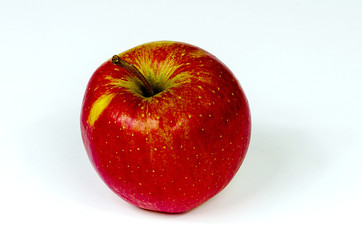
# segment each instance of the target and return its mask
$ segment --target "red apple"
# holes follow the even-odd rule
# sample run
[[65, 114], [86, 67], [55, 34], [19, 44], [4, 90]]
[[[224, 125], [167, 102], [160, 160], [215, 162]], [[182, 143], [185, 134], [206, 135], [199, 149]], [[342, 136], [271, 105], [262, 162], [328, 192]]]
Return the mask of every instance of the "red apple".
[[143, 44], [113, 57], [98, 68], [92, 76], [86, 89], [81, 112], [81, 130], [83, 142], [89, 158], [97, 172], [109, 188], [125, 200], [141, 208], [160, 212], [177, 213], [188, 211], [203, 203], [221, 191], [232, 179], [241, 165], [246, 154], [249, 143], [251, 124], [248, 102], [236, 78], [222, 62], [209, 53], [195, 46], [178, 42], [161, 41]]

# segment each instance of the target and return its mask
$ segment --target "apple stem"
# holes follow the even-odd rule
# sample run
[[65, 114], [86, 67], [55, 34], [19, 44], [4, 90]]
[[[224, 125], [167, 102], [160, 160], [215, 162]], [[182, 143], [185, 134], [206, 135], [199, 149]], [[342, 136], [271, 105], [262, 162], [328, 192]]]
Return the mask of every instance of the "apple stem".
[[111, 60], [112, 63], [125, 69], [134, 74], [143, 84], [147, 92], [148, 97], [149, 96], [153, 96], [154, 94], [154, 92], [151, 86], [144, 76], [143, 75], [138, 69], [137, 67], [136, 67], [132, 64], [120, 58], [119, 56], [115, 55], [114, 55]]

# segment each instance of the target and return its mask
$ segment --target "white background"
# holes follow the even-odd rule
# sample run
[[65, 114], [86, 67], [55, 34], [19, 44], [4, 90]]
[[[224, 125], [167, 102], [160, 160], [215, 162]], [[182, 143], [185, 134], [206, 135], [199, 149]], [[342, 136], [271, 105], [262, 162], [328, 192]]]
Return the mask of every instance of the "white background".
[[[362, 239], [361, 227], [362, 219], [362, 95], [362, 2], [358, 0], [321, 0], [191, 1], [123, 1], [67, 0], [51, 1], [43, 0], [21, 1], [1, 1], [0, 17], [0, 239], [139, 239], [230, 239]], [[121, 200], [106, 187], [97, 175], [88, 160], [80, 138], [79, 119], [81, 102], [88, 80], [97, 67], [112, 56], [139, 44], [157, 40], [176, 40], [194, 44], [214, 54], [232, 70], [239, 80], [249, 100], [252, 113], [253, 127], [251, 144], [244, 163], [236, 176], [226, 189], [206, 203], [188, 213], [175, 215], [162, 214], [141, 210]]]

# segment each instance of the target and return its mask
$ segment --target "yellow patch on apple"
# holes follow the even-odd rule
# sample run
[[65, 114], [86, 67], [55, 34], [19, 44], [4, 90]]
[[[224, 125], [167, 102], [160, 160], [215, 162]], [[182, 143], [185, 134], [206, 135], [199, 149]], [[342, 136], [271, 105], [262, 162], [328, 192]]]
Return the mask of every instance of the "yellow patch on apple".
[[116, 94], [105, 94], [101, 96], [93, 103], [87, 121], [88, 124], [92, 127], [93, 127], [95, 122], [99, 117], [100, 115], [109, 104], [115, 95]]

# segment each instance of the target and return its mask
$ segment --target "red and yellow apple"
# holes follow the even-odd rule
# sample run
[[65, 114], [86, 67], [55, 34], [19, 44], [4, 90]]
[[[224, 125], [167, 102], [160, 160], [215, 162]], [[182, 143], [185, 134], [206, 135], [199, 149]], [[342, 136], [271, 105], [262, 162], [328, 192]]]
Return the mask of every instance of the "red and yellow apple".
[[203, 203], [224, 189], [234, 176], [243, 162], [249, 143], [251, 128], [251, 121], [248, 103], [245, 94], [232, 72], [217, 58], [204, 50], [185, 43], [164, 41], [143, 44], [115, 56], [100, 66], [91, 77], [84, 96], [81, 113], [81, 132], [86, 151], [92, 164], [107, 186], [123, 199], [141, 208], [160, 212], [177, 213], [188, 211]]

